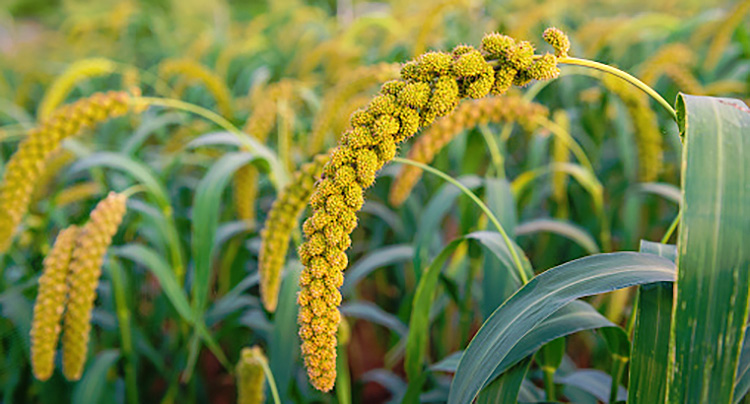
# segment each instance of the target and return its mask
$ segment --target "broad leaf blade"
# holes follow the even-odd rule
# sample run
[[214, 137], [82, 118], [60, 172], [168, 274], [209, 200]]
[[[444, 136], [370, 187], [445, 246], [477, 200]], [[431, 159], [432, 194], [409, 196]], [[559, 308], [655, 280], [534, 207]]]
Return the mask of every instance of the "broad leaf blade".
[[648, 254], [622, 252], [596, 255], [573, 261], [548, 270], [535, 277], [495, 311], [475, 336], [463, 356], [452, 383], [448, 403], [467, 403], [472, 401], [491, 377], [495, 368], [500, 364], [523, 336], [564, 305], [578, 298], [635, 285], [674, 280], [675, 268], [673, 263], [663, 258]]
[[[664, 403], [666, 395], [669, 354], [670, 325], [672, 313], [673, 287], [672, 283], [656, 283], [639, 287], [638, 292], [638, 307], [632, 345], [632, 352], [629, 372], [628, 404], [637, 404]], [[640, 251], [657, 255], [672, 260], [676, 259], [676, 251], [675, 246], [642, 241]]]
[[516, 403], [521, 386], [527, 372], [531, 363], [531, 358], [530, 356], [511, 368], [501, 376], [492, 382], [481, 392], [476, 401], [476, 404], [497, 404]]
[[672, 346], [674, 364], [672, 368], [668, 398], [669, 403], [731, 403], [735, 378], [748, 310], [748, 284], [750, 277], [750, 203], [750, 109], [738, 100], [682, 95], [678, 96], [678, 110], [683, 138], [682, 185], [684, 195], [678, 241], [678, 276], [673, 317]]

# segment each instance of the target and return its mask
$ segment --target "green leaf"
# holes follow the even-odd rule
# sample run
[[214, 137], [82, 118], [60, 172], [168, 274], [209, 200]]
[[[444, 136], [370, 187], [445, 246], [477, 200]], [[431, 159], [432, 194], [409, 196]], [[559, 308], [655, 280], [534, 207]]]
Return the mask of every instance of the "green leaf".
[[486, 200], [488, 206], [498, 219], [511, 239], [515, 239], [515, 235], [517, 222], [516, 206], [510, 184], [506, 178], [498, 178], [488, 177], [484, 179]]
[[[669, 283], [655, 283], [653, 284], [640, 286], [638, 290], [636, 318], [633, 335], [631, 362], [629, 372], [628, 403], [633, 404], [665, 403], [669, 356], [670, 325], [672, 313], [672, 305], [673, 285]], [[674, 261], [676, 257], [676, 246], [656, 243], [641, 240], [640, 252], [655, 254]]]
[[151, 169], [142, 163], [133, 159], [132, 157], [117, 153], [107, 152], [98, 152], [84, 158], [74, 163], [68, 171], [68, 175], [74, 174], [85, 170], [97, 167], [105, 167], [120, 170], [130, 175], [143, 185], [154, 199], [158, 206], [163, 210], [171, 210], [167, 191], [153, 173]]
[[737, 380], [735, 382], [733, 403], [739, 403], [742, 399], [750, 390], [750, 341], [748, 341], [748, 331], [750, 327], [746, 327], [745, 332], [745, 336], [741, 352], [738, 368]]
[[280, 288], [278, 306], [275, 314], [269, 347], [269, 366], [275, 377], [283, 403], [290, 402], [288, 395], [289, 385], [294, 375], [295, 362], [299, 354], [300, 343], [297, 331], [297, 319], [298, 309], [296, 298], [299, 288], [298, 280], [301, 269], [299, 262], [291, 259], [287, 264], [287, 271]]
[[554, 219], [546, 218], [532, 220], [519, 224], [516, 231], [519, 236], [523, 235], [527, 235], [539, 232], [550, 232], [564, 237], [574, 242], [583, 248], [589, 254], [595, 254], [601, 252], [594, 238], [583, 228], [567, 221], [559, 219]]
[[[424, 266], [423, 263], [429, 259], [429, 254], [431, 243], [434, 239], [436, 234], [438, 234], [445, 216], [449, 213], [457, 198], [462, 194], [461, 190], [451, 184], [444, 184], [434, 195], [421, 213], [415, 239], [414, 268], [418, 270]], [[474, 175], [470, 176], [464, 176], [457, 179], [462, 185], [471, 190], [478, 188], [482, 183], [482, 179]]]
[[[611, 376], [601, 371], [593, 369], [581, 369], [561, 377], [556, 378], [557, 383], [563, 384], [576, 387], [586, 392], [591, 394], [601, 401], [606, 403], [609, 402], [610, 388], [612, 381]], [[627, 396], [626, 390], [620, 386], [617, 392], [617, 401], [625, 400]]]
[[725, 404], [732, 402], [733, 385], [727, 381], [735, 380], [748, 309], [748, 297], [750, 277], [750, 168], [750, 109], [738, 100], [693, 96], [681, 94], [676, 102], [681, 132], [684, 141], [682, 165], [683, 200], [680, 226], [677, 243], [679, 268], [673, 316], [672, 345], [673, 365], [671, 369], [668, 399], [670, 403], [707, 403]]
[[[525, 358], [531, 356], [541, 347], [550, 342], [574, 333], [585, 330], [613, 328], [620, 328], [607, 319], [589, 304], [579, 300], [573, 300], [546, 318], [525, 335], [494, 371], [491, 378], [495, 378]], [[456, 352], [430, 367], [430, 370], [435, 371], [455, 372], [463, 352]]]
[[214, 241], [217, 231], [223, 192], [229, 181], [236, 170], [252, 161], [254, 157], [248, 153], [233, 152], [226, 154], [212, 166], [198, 185], [195, 194], [192, 215], [192, 249], [195, 266], [195, 272], [192, 290], [193, 307], [199, 314], [204, 310], [211, 285], [211, 263], [216, 247]]
[[494, 371], [522, 338], [539, 323], [566, 304], [580, 297], [603, 293], [630, 286], [663, 281], [673, 281], [675, 274], [674, 263], [662, 258], [648, 254], [621, 252], [586, 257], [549, 269], [532, 279], [493, 313], [472, 340], [462, 358], [451, 386], [448, 403], [467, 403], [473, 400], [491, 377]]
[[138, 150], [147, 139], [149, 135], [160, 129], [169, 125], [182, 123], [186, 119], [185, 114], [175, 112], [171, 112], [155, 116], [148, 114], [142, 114], [144, 119], [136, 130], [127, 140], [121, 148], [123, 154], [134, 156]]
[[364, 319], [373, 323], [381, 325], [395, 332], [402, 337], [406, 335], [408, 331], [406, 326], [396, 317], [391, 314], [384, 311], [373, 303], [364, 301], [346, 303], [340, 307], [341, 313], [347, 317]]
[[102, 400], [102, 395], [108, 382], [107, 378], [109, 369], [119, 360], [120, 354], [118, 350], [106, 350], [99, 353], [92, 364], [88, 366], [80, 382], [77, 383], [73, 392], [72, 401], [73, 404], [85, 404], [105, 401], [109, 400]]
[[680, 203], [682, 199], [681, 190], [677, 187], [671, 184], [663, 183], [652, 182], [650, 183], [643, 183], [639, 184], [640, 191], [644, 193], [648, 193], [660, 196], [668, 200], [678, 204]]
[[128, 244], [123, 246], [111, 248], [111, 253], [121, 258], [129, 260], [138, 264], [151, 271], [158, 280], [165, 294], [176, 310], [185, 321], [192, 324], [195, 318], [184, 291], [179, 285], [176, 280], [174, 274], [169, 266], [160, 255], [150, 248], [139, 244]]
[[151, 216], [160, 222], [156, 223], [158, 230], [168, 242], [170, 249], [173, 270], [180, 280], [184, 275], [184, 267], [182, 259], [182, 253], [179, 235], [172, 217], [172, 209], [167, 191], [148, 166], [126, 155], [108, 152], [98, 152], [76, 162], [69, 170], [67, 174], [71, 174], [95, 167], [106, 167], [119, 170], [128, 174], [142, 184], [158, 206], [165, 218]]
[[[426, 353], [429, 334], [429, 314], [434, 302], [439, 276], [446, 261], [458, 246], [465, 241], [474, 241], [485, 247], [490, 251], [504, 264], [508, 271], [513, 271], [512, 258], [510, 252], [505, 246], [499, 233], [484, 231], [478, 231], [454, 240], [445, 247], [424, 272], [418, 283], [413, 302], [413, 306], [409, 323], [409, 331], [406, 344], [405, 367], [407, 377], [412, 381], [416, 380], [421, 371]], [[519, 254], [526, 270], [531, 275], [532, 271], [523, 251], [517, 248]], [[520, 280], [516, 279], [516, 283], [520, 286]]]
[[376, 269], [411, 259], [414, 255], [414, 251], [413, 247], [407, 244], [385, 246], [369, 252], [348, 269], [340, 292], [345, 295], [351, 292], [358, 282]]
[[502, 375], [490, 383], [477, 397], [476, 404], [497, 404], [516, 403], [521, 386], [530, 366], [532, 357], [529, 357], [516, 364]]

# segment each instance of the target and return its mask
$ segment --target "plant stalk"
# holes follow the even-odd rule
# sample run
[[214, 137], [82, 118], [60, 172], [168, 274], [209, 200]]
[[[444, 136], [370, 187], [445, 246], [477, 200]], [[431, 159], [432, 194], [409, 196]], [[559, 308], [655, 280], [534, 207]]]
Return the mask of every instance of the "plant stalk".
[[396, 157], [392, 160], [399, 163], [411, 165], [436, 175], [460, 189], [465, 194], [470, 197], [475, 204], [482, 210], [497, 229], [504, 241], [511, 255], [520, 279], [524, 285], [529, 281], [516, 249], [500, 222], [492, 212], [474, 193], [452, 177], [439, 170], [427, 165], [409, 159]]

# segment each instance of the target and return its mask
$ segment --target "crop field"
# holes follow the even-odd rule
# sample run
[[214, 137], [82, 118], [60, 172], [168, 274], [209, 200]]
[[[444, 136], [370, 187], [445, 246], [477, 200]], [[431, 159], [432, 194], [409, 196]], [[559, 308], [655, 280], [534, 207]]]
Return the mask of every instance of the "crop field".
[[2, 0], [0, 6], [0, 404], [78, 404], [495, 403], [750, 404], [750, 326], [750, 0], [266, 0]]

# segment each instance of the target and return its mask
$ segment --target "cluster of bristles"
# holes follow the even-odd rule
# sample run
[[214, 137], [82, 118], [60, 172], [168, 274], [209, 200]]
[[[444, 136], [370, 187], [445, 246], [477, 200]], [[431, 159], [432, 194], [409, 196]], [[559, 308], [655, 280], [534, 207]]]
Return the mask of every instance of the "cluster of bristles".
[[[350, 236], [357, 224], [356, 212], [364, 205], [364, 190], [373, 184], [378, 170], [395, 156], [399, 144], [436, 119], [452, 112], [462, 98], [480, 98], [489, 94], [502, 95], [513, 85], [526, 85], [532, 80], [546, 80], [558, 76], [557, 55], [535, 56], [533, 44], [498, 34], [489, 34], [483, 38], [481, 51], [466, 45], [457, 46], [452, 53], [431, 52], [403, 65], [400, 80], [386, 82], [367, 107], [352, 114], [348, 130], [331, 156], [311, 197], [312, 216], [305, 221], [303, 228], [307, 241], [299, 247], [299, 256], [305, 268], [300, 277], [301, 290], [298, 296], [301, 348], [312, 385], [322, 391], [329, 391], [335, 383], [336, 334], [341, 317], [338, 308], [342, 298], [338, 289], [343, 283], [343, 272], [348, 263], [346, 252], [352, 242]], [[544, 38], [557, 47], [556, 52], [563, 57], [567, 52], [567, 40], [559, 30], [547, 30]]]
[[[517, 122], [525, 129], [530, 131], [538, 126], [538, 118], [545, 117], [549, 114], [547, 108], [539, 104], [526, 100], [519, 96], [509, 96], [504, 97], [488, 98], [462, 103], [452, 114], [442, 118], [437, 121], [420, 135], [409, 151], [408, 158], [428, 165], [439, 152], [459, 134], [468, 128], [492, 122]], [[422, 175], [422, 171], [419, 167], [403, 165], [395, 178], [390, 188], [389, 201], [394, 206], [399, 206], [404, 202]]]
[[[101, 267], [106, 252], [126, 211], [126, 195], [111, 192], [91, 213], [89, 221], [82, 227], [71, 226], [60, 233], [50, 253], [45, 260], [33, 316], [31, 334], [31, 357], [32, 369], [37, 379], [46, 380], [50, 377], [54, 369], [54, 355], [60, 333], [64, 330], [62, 344], [63, 373], [68, 380], [77, 380], [81, 377], [86, 358], [91, 322], [91, 313], [96, 295], [96, 289], [101, 273]], [[59, 325], [63, 318], [63, 326]]]

